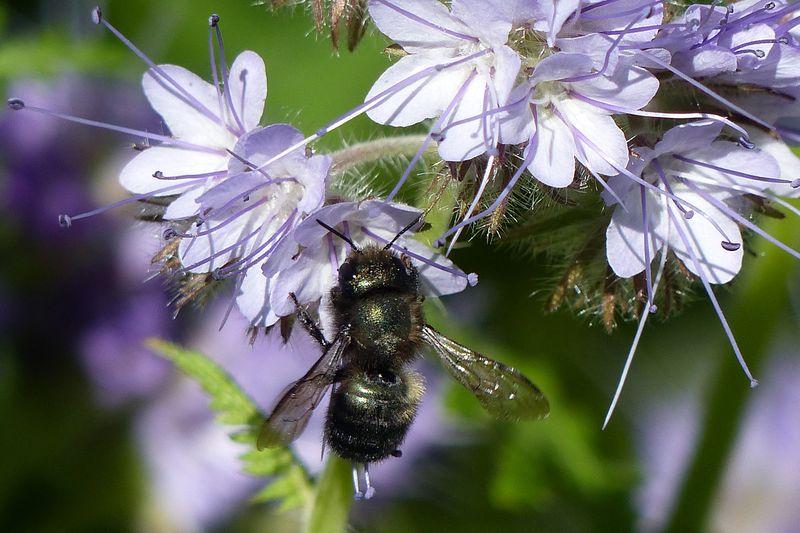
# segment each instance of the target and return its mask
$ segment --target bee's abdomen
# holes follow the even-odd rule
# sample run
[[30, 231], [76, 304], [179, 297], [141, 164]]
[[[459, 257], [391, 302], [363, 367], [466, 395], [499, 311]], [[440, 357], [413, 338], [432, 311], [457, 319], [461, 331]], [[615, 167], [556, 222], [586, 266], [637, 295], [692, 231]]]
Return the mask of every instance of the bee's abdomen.
[[325, 435], [326, 442], [335, 453], [343, 458], [358, 462], [367, 463], [386, 458], [399, 448], [415, 415], [423, 390], [422, 380], [416, 373], [401, 371], [364, 372], [356, 370], [343, 378], [332, 396], [326, 420]]

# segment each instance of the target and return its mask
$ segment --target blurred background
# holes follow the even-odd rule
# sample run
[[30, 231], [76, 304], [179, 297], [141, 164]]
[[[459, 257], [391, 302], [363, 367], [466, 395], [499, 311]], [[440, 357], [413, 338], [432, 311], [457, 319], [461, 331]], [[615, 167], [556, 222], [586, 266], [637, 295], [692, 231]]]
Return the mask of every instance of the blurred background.
[[[432, 361], [421, 363], [429, 385], [423, 408], [408, 437], [403, 457], [373, 466], [376, 498], [353, 505], [350, 530], [383, 532], [428, 531], [798, 531], [800, 491], [800, 263], [755, 239], [741, 276], [718, 293], [760, 387], [750, 391], [709, 303], [702, 296], [677, 319], [648, 325], [616, 416], [605, 431], [600, 430], [636, 325], [623, 325], [611, 336], [572, 309], [545, 315], [546, 281], [558, 277], [558, 266], [546, 258], [532, 259], [477, 240], [452, 256], [465, 271], [480, 273], [480, 285], [444, 300], [445, 312], [434, 312], [431, 319], [451, 336], [525, 372], [547, 393], [553, 413], [545, 422], [512, 424], [491, 421], [470, 396], [447, 379]], [[159, 249], [160, 228], [133, 220], [135, 205], [60, 228], [57, 214], [82, 212], [127, 197], [115, 179], [138, 139], [31, 114], [4, 110], [0, 112], [0, 528], [4, 531], [296, 531], [302, 514], [248, 501], [265, 482], [241, 473], [237, 457], [247, 449], [227, 439], [228, 428], [217, 425], [198, 386], [143, 347], [143, 339], [156, 336], [200, 350], [222, 364], [264, 409], [316, 359], [316, 347], [300, 334], [285, 346], [270, 337], [248, 344], [245, 323], [235, 315], [218, 331], [229, 300], [224, 295], [203, 310], [185, 309], [174, 320], [168, 283], [153, 275], [150, 257]], [[389, 62], [383, 37], [371, 30], [354, 53], [335, 53], [303, 7], [272, 12], [247, 0], [104, 1], [103, 15], [157, 62], [180, 64], [208, 79], [207, 16], [219, 13], [229, 59], [247, 48], [262, 54], [267, 66], [269, 90], [263, 123], [290, 121], [307, 134], [357, 104]], [[91, 2], [6, 0], [0, 4], [0, 86], [4, 95], [24, 98], [29, 104], [150, 131], [162, 129], [139, 89], [145, 65], [103, 28], [90, 23]], [[321, 470], [319, 417], [298, 443], [298, 452], [313, 473]], [[325, 138], [323, 147], [369, 138], [379, 131], [364, 118]], [[791, 218], [767, 221], [772, 233], [797, 248], [800, 223]]]

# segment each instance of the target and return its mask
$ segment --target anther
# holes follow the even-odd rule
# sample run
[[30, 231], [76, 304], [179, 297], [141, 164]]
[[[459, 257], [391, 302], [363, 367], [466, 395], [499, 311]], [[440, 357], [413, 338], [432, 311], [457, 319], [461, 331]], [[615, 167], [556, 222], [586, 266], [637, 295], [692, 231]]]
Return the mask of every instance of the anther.
[[736, 251], [740, 249], [741, 247], [741, 243], [736, 243], [728, 241], [721, 241], [721, 244], [722, 248], [728, 251]]
[[25, 103], [22, 99], [16, 98], [11, 98], [7, 100], [8, 107], [12, 110], [16, 111], [21, 110], [25, 108]]
[[658, 306], [654, 304], [652, 304], [651, 306], [650, 304], [649, 310], [648, 308], [650, 314], [655, 314], [658, 310]]
[[686, 210], [683, 214], [684, 218], [687, 220], [689, 220], [693, 218], [694, 214], [695, 214], [693, 210]]
[[431, 139], [437, 142], [441, 142], [444, 140], [445, 136], [442, 132], [431, 132], [430, 135]]
[[769, 3], [765, 4], [763, 9], [767, 11], [769, 11], [775, 8], [776, 7], [776, 3], [774, 2], [767, 2]]
[[751, 389], [759, 386], [759, 381], [756, 379], [751, 379], [750, 381], [750, 385]]
[[95, 25], [99, 25], [102, 21], [102, 12], [100, 6], [96, 6], [92, 9], [91, 14], [91, 19], [92, 21]]
[[243, 202], [248, 202], [250, 199], [250, 195], [246, 195], [243, 199]]
[[753, 149], [757, 146], [752, 142], [748, 139], [743, 136], [738, 139], [738, 144], [744, 148], [749, 149], [747, 150]]
[[213, 28], [213, 27], [217, 27], [218, 23], [219, 23], [220, 19], [219, 15], [215, 14], [212, 14], [209, 18], [209, 26]]
[[443, 246], [444, 246], [445, 243], [443, 239], [436, 239], [432, 244], [434, 248], [439, 248]]
[[59, 214], [58, 219], [59, 225], [63, 228], [67, 228], [71, 227], [72, 223], [72, 220], [70, 216], [66, 214]]
[[164, 179], [164, 175], [162, 171], [155, 171], [152, 175], [154, 178], [159, 179]]
[[478, 282], [478, 274], [476, 273], [471, 273], [467, 275], [467, 280], [470, 286], [476, 286]]
[[177, 235], [177, 231], [173, 228], [169, 228], [165, 229], [163, 233], [163, 239], [167, 241], [174, 239]]
[[791, 187], [797, 189], [795, 188], [800, 188], [800, 178], [793, 180], [790, 184]]

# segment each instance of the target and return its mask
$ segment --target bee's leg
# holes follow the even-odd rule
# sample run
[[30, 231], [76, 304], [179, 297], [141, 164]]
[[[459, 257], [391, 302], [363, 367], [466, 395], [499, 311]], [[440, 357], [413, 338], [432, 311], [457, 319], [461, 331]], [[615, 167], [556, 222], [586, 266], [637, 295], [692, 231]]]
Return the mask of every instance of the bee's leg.
[[294, 293], [288, 293], [297, 308], [296, 315], [301, 324], [316, 341], [326, 350], [332, 345], [325, 339], [324, 335], [317, 324], [304, 308], [298, 301]]
[[354, 497], [357, 500], [364, 500], [369, 499], [374, 495], [375, 491], [374, 487], [371, 486], [368, 468], [369, 464], [367, 463], [359, 463], [353, 462], [353, 469]]

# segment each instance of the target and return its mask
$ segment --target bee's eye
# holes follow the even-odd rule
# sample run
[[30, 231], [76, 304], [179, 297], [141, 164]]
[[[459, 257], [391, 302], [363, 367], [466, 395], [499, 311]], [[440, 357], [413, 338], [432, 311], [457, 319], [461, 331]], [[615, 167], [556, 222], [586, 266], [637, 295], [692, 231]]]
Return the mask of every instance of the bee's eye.
[[340, 265], [338, 274], [340, 280], [348, 280], [352, 279], [355, 273], [355, 270], [353, 266], [350, 262], [346, 260]]

